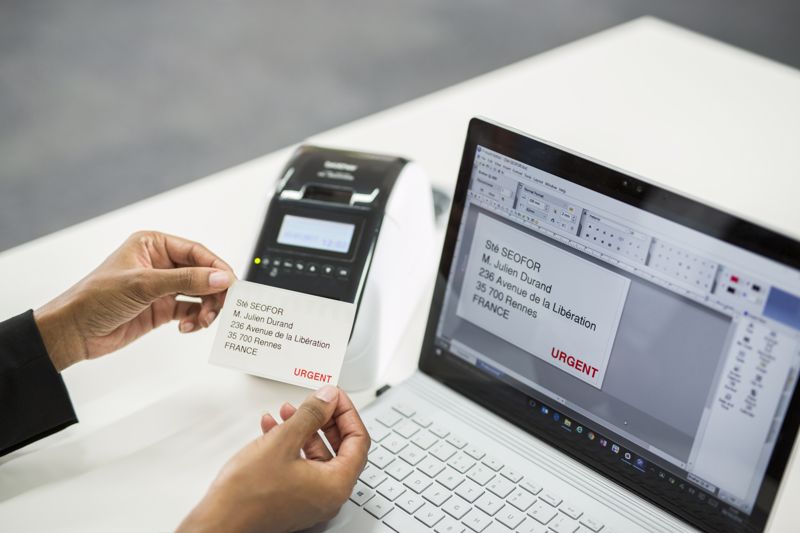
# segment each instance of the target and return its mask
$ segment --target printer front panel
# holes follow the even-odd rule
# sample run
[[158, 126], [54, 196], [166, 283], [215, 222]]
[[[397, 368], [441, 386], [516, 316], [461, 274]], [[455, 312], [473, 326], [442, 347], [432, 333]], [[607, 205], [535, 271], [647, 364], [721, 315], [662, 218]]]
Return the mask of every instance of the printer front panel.
[[298, 201], [278, 201], [271, 206], [247, 276], [249, 281], [344, 301], [357, 302], [368, 270], [382, 218], [373, 209], [358, 207], [328, 206], [322, 203]]

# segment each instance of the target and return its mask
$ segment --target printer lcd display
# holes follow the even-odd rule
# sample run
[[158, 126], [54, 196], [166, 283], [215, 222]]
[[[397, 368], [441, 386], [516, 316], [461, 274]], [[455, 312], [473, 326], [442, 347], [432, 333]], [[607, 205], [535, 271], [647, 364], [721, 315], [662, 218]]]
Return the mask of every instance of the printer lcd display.
[[283, 218], [277, 238], [277, 242], [284, 245], [308, 248], [340, 253], [347, 253], [350, 247], [355, 228], [354, 224], [345, 223], [291, 215], [286, 214]]

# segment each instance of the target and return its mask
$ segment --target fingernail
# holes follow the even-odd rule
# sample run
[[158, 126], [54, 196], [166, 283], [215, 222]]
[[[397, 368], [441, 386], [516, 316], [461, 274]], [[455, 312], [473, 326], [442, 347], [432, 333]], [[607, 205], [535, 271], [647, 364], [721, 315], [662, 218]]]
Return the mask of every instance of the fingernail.
[[327, 403], [335, 399], [338, 395], [338, 390], [335, 386], [327, 385], [318, 390], [315, 395], [315, 397]]
[[212, 311], [213, 312], [208, 313], [207, 318], [207, 326], [210, 326], [213, 322], [217, 315], [216, 313]]
[[179, 328], [181, 333], [186, 333], [191, 332], [194, 328], [194, 324], [191, 322], [184, 322], [180, 324]]
[[210, 288], [225, 288], [229, 286], [230, 282], [230, 277], [228, 273], [223, 271], [217, 271], [210, 274], [208, 280]]

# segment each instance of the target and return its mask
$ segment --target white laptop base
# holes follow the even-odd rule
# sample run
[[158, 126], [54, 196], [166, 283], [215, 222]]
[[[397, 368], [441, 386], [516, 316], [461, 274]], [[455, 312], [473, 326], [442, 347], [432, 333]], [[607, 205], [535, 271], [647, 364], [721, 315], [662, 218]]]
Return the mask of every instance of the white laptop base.
[[504, 533], [512, 532], [541, 533], [682, 532], [697, 531], [469, 400], [418, 371], [409, 380], [389, 390], [361, 412], [373, 439], [368, 465], [360, 477], [351, 497], [334, 520], [313, 528], [311, 532], [365, 533], [369, 532]]

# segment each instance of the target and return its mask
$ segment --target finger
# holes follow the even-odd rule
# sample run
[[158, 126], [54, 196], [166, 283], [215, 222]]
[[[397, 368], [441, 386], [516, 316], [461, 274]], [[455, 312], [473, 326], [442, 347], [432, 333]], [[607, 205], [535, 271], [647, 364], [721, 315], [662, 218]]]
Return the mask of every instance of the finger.
[[235, 278], [231, 272], [203, 267], [186, 267], [170, 269], [141, 269], [134, 275], [130, 276], [130, 288], [135, 296], [149, 303], [158, 298], [169, 295], [182, 294], [193, 296], [202, 296], [221, 292], [226, 290], [233, 282]]
[[190, 266], [206, 267], [233, 272], [232, 268], [225, 262], [207, 248], [201, 244], [181, 237], [167, 234], [160, 234], [163, 238], [164, 251], [166, 255], [173, 264], [180, 266]]
[[[333, 456], [320, 436], [318, 432], [314, 432], [302, 446], [303, 451], [307, 459], [313, 460], [324, 461], [330, 460]], [[292, 404], [284, 403], [280, 410], [280, 416], [285, 421], [289, 419], [297, 410]]]
[[180, 301], [176, 301], [173, 308], [173, 313], [172, 320], [179, 320], [179, 331], [182, 333], [187, 333], [201, 329], [199, 322], [199, 315], [201, 308], [200, 304], [192, 302]]
[[336, 422], [335, 418], [333, 418], [325, 424], [321, 429], [326, 438], [333, 449], [334, 453], [338, 453], [338, 450], [341, 442], [341, 438]]
[[345, 392], [340, 391], [333, 418], [341, 438], [336, 457], [331, 461], [331, 465], [343, 469], [353, 480], [359, 475], [365, 466], [370, 443], [370, 438], [367, 430], [352, 402]]
[[262, 417], [260, 423], [262, 433], [266, 434], [272, 429], [278, 426], [277, 420], [269, 413], [265, 413]]
[[325, 386], [307, 397], [297, 410], [281, 427], [283, 434], [282, 441], [285, 445], [285, 449], [289, 451], [294, 450], [292, 453], [303, 446], [307, 440], [328, 422], [331, 418], [337, 405], [337, 399], [340, 391], [334, 386]]
[[222, 295], [223, 301], [216, 297], [221, 295], [211, 295], [209, 296], [204, 296], [201, 307], [198, 311], [198, 318], [201, 324], [205, 327], [209, 327], [220, 312], [224, 299]]
[[[338, 449], [341, 439], [335, 419], [333, 418], [327, 422], [321, 429], [332, 449], [336, 452]], [[281, 416], [284, 420], [288, 418], [288, 416], [284, 416], [283, 410], [281, 410]], [[290, 404], [285, 404], [292, 408], [292, 414], [296, 409]]]

